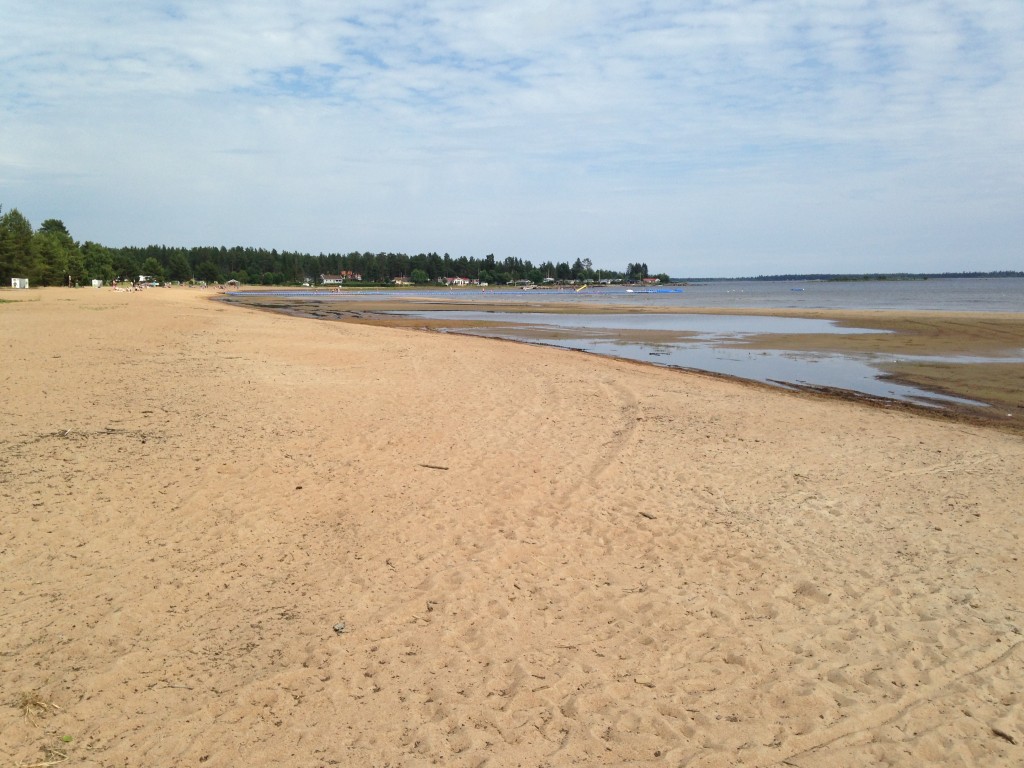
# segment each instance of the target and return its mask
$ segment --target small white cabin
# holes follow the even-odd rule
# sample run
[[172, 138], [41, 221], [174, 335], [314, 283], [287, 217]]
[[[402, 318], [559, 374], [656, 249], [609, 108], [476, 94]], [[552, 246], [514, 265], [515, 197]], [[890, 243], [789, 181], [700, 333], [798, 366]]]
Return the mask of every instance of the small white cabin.
[[16, 278], [11, 278], [11, 287], [17, 289], [29, 289], [29, 282], [28, 278], [18, 278], [14, 277]]

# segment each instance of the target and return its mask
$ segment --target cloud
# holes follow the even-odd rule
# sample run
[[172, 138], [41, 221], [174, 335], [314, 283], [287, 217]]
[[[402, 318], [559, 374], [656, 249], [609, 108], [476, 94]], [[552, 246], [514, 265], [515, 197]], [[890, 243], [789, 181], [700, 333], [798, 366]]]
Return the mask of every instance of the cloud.
[[[937, 268], [976, 267], [969, 236], [946, 237], [951, 227], [985, 242], [991, 268], [1018, 266], [1024, 169], [1024, 6], [983, 0], [953, 7], [935, 2], [838, 0], [819, 3], [718, 0], [687, 6], [669, 2], [561, 4], [444, 0], [373, 2], [61, 2], [44, 5], [16, 0], [7, 5], [0, 57], [5, 76], [0, 83], [0, 182], [10, 205], [66, 220], [75, 236], [107, 242], [241, 243], [316, 252], [357, 248], [592, 259], [613, 266], [640, 256], [671, 271], [688, 271], [695, 253], [706, 259], [694, 272], [744, 274], [807, 268], [852, 271], [933, 259]], [[869, 252], [856, 234], [876, 225]]]

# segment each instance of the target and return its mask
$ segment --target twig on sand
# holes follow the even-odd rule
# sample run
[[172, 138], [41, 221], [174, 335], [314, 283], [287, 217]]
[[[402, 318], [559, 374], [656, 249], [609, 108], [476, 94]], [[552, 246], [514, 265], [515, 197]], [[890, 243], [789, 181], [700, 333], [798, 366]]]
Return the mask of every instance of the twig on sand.
[[45, 701], [38, 693], [25, 691], [20, 696], [17, 705], [27, 719], [34, 724], [40, 718], [61, 711], [60, 707], [54, 703]]
[[1017, 741], [1014, 736], [1007, 732], [997, 727], [993, 726], [991, 729], [993, 734], [998, 737], [1010, 743], [1016, 745]]
[[47, 760], [29, 764], [21, 767], [24, 768], [46, 768], [50, 766], [54, 766], [62, 763], [68, 760], [68, 756], [66, 753], [55, 750], [48, 750]]
[[435, 465], [431, 464], [421, 463], [418, 465], [421, 467], [439, 470], [447, 470], [450, 468], [446, 466]]

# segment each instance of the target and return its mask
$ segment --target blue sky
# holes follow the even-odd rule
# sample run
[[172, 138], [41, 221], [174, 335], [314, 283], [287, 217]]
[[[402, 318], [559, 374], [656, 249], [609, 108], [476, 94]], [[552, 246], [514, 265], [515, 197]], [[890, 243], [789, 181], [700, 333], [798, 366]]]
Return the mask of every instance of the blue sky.
[[0, 0], [0, 205], [19, 208], [36, 226], [49, 217], [63, 219], [75, 238], [113, 245], [242, 245], [312, 252], [397, 251], [558, 261], [591, 258], [595, 266], [618, 269], [635, 260], [676, 276], [734, 276], [796, 272], [1024, 270], [1024, 4], [1018, 0], [965, 2], [706, 0], [698, 2], [476, 2], [472, 0], [278, 1]]

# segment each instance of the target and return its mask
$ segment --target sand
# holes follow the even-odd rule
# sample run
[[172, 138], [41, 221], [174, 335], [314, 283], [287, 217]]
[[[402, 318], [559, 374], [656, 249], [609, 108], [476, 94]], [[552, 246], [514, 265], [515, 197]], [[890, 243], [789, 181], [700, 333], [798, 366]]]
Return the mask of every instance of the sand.
[[46, 288], [0, 306], [1, 381], [7, 414], [0, 431], [0, 689], [0, 753], [8, 765], [562, 766], [624, 765], [709, 766], [1018, 766], [1024, 759], [1024, 573], [1020, 564], [1024, 439], [1009, 432], [575, 353], [490, 340], [303, 319], [211, 303], [201, 290], [163, 289], [134, 293]]

